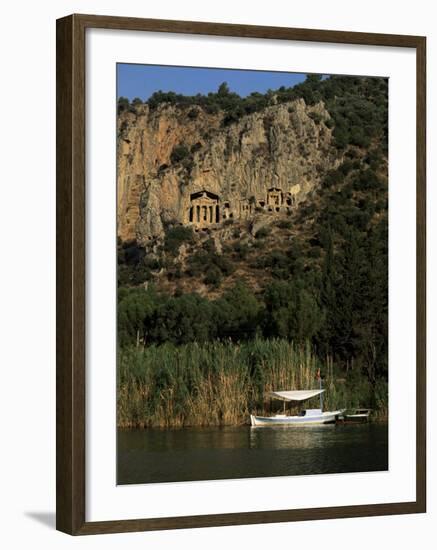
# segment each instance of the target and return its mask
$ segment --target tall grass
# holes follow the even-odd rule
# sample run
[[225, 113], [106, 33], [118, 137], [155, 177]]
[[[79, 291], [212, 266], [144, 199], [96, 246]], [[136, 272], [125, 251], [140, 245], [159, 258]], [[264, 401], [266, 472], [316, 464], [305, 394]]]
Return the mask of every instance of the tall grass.
[[[387, 383], [379, 381], [375, 389], [363, 376], [355, 375], [351, 382], [336, 376], [334, 366], [329, 359], [323, 364], [315, 357], [309, 346], [298, 347], [287, 341], [278, 339], [266, 340], [256, 339], [246, 343], [238, 344], [217, 341], [203, 344], [192, 343], [181, 346], [169, 344], [144, 348], [126, 348], [120, 350], [118, 360], [117, 420], [120, 427], [164, 427], [237, 425], [247, 423], [250, 413], [267, 414], [281, 407], [280, 403], [265, 398], [265, 391], [284, 389], [304, 389], [319, 388], [316, 377], [317, 369], [321, 369], [326, 390], [324, 398], [324, 409], [329, 410], [348, 407], [373, 406], [383, 417], [387, 410]], [[318, 397], [307, 405], [318, 407]]]

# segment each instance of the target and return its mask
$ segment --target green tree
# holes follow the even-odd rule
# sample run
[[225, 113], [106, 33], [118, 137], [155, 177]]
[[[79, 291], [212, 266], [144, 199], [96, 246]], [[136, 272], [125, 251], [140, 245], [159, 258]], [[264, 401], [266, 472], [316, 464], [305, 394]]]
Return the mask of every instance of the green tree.
[[178, 345], [190, 342], [205, 342], [214, 338], [215, 334], [215, 330], [213, 310], [213, 306], [208, 300], [203, 298], [196, 294], [184, 294], [177, 297], [170, 297], [160, 304], [155, 313], [152, 333], [154, 341], [160, 343], [171, 342]]
[[153, 325], [153, 321], [156, 310], [160, 302], [160, 298], [156, 293], [153, 287], [147, 290], [142, 289], [131, 289], [119, 294], [117, 317], [118, 327], [117, 325], [118, 341], [121, 346], [141, 341], [146, 345], [149, 339]]
[[257, 299], [247, 286], [243, 283], [239, 282], [215, 302], [215, 306], [217, 330], [220, 337], [225, 338], [230, 338], [236, 341], [249, 339], [256, 336], [261, 316], [261, 305]]
[[125, 97], [122, 96], [118, 98], [117, 107], [118, 114], [119, 114], [124, 111], [128, 110], [128, 109], [130, 105], [129, 100]]
[[271, 283], [266, 289], [264, 295], [265, 308], [264, 325], [264, 330], [267, 337], [278, 337], [302, 343], [312, 339], [320, 327], [321, 315], [316, 298], [311, 289], [307, 287], [302, 279], [293, 281], [280, 281]]
[[192, 244], [194, 238], [193, 231], [191, 227], [186, 227], [177, 225], [166, 230], [164, 245], [164, 250], [172, 255], [176, 255], [180, 247], [184, 243]]
[[230, 90], [228, 85], [227, 82], [224, 82], [220, 84], [217, 91], [217, 95], [220, 97], [227, 96], [230, 94]]

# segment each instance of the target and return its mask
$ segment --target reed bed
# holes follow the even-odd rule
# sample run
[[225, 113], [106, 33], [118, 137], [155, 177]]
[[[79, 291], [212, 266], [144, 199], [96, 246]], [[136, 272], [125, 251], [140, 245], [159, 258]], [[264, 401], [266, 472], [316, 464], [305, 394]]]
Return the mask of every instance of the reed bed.
[[[325, 386], [324, 405], [325, 410], [349, 407], [371, 407], [375, 409], [378, 418], [383, 419], [387, 414], [387, 382], [381, 380], [372, 386], [365, 376], [354, 374], [350, 381], [337, 375], [333, 364], [329, 358], [323, 363], [315, 356], [309, 345], [299, 346], [282, 339], [257, 339], [239, 344], [218, 341], [201, 344], [194, 343], [178, 346], [167, 344], [142, 348], [123, 348], [119, 351], [118, 364], [117, 421], [120, 428], [139, 427], [228, 426], [248, 423], [250, 413], [268, 414], [282, 407], [280, 403], [266, 399], [265, 392], [280, 389], [318, 389], [317, 370], [321, 370]], [[307, 404], [318, 408], [318, 398]]]

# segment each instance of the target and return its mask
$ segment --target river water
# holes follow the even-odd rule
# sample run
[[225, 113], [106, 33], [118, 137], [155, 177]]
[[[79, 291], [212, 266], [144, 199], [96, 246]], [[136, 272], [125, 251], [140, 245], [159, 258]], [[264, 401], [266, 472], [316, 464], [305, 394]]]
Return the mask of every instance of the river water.
[[388, 426], [384, 424], [363, 424], [251, 428], [246, 426], [223, 428], [187, 428], [175, 430], [118, 430], [117, 484], [125, 484], [244, 478], [374, 471], [388, 470]]

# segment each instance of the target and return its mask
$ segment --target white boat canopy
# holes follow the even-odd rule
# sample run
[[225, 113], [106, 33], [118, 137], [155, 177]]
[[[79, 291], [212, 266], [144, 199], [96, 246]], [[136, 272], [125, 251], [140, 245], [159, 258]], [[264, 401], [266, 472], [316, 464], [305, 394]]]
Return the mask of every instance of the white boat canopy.
[[270, 397], [285, 401], [298, 401], [298, 402], [306, 400], [321, 394], [326, 390], [320, 389], [318, 390], [305, 390], [283, 391], [275, 391], [267, 392], [266, 396], [267, 395]]

